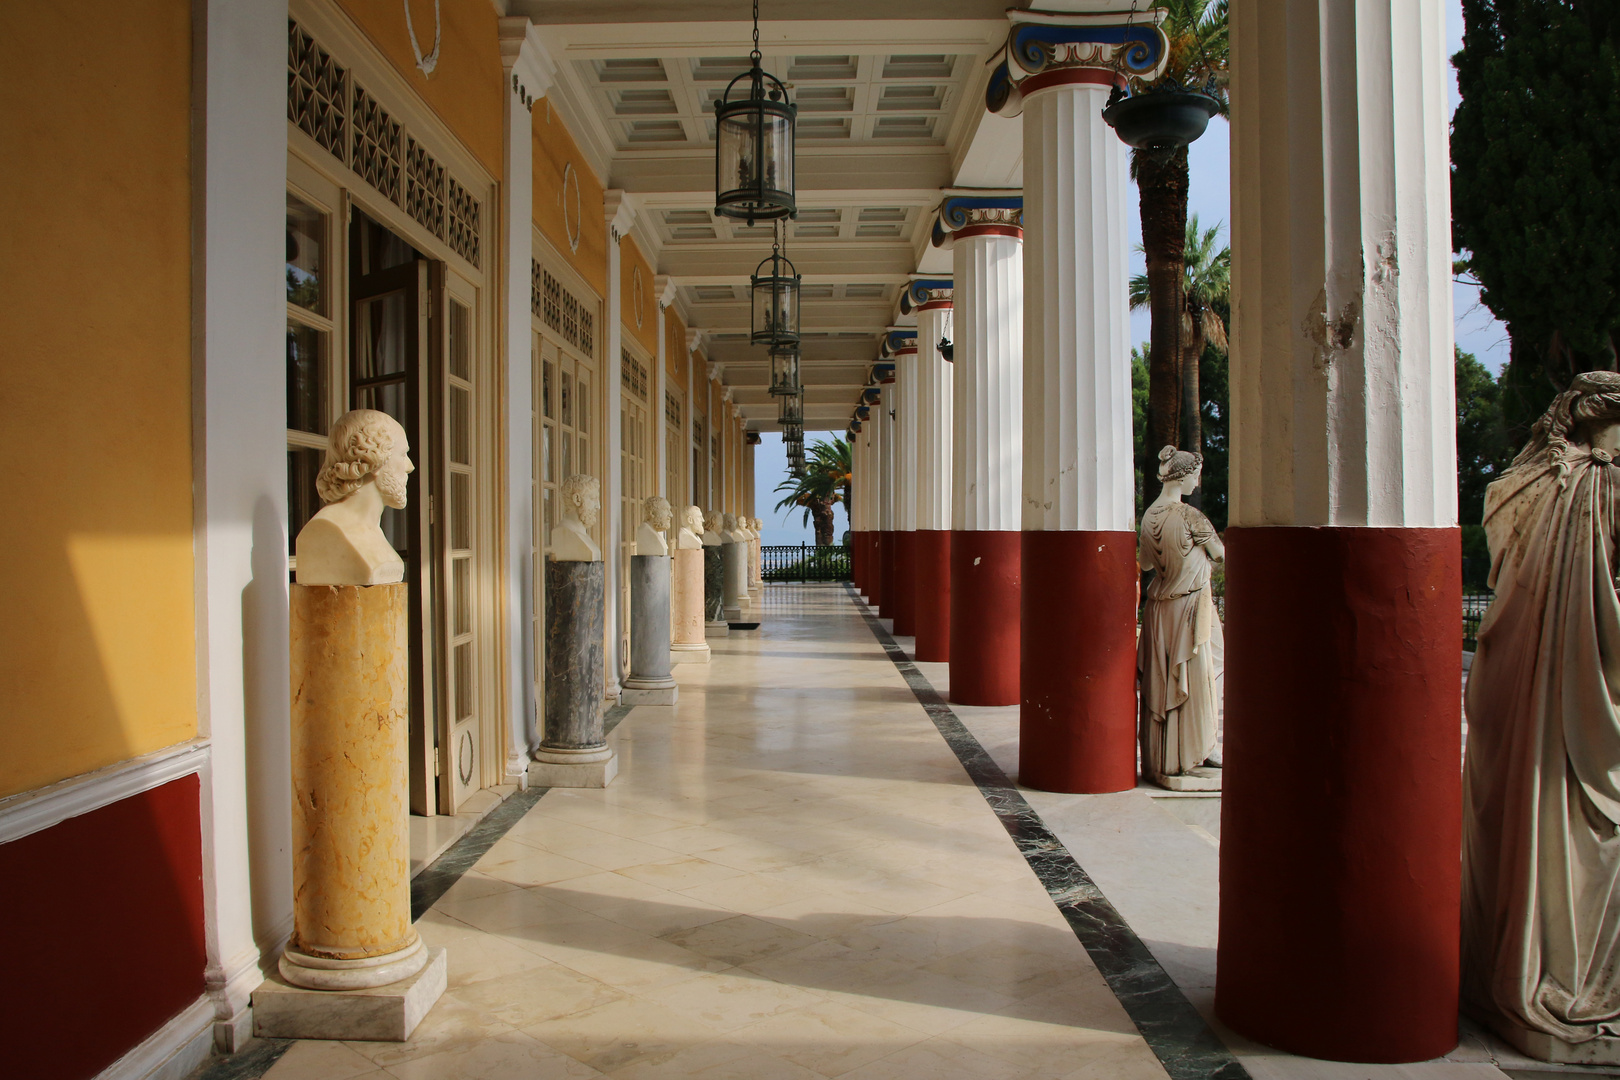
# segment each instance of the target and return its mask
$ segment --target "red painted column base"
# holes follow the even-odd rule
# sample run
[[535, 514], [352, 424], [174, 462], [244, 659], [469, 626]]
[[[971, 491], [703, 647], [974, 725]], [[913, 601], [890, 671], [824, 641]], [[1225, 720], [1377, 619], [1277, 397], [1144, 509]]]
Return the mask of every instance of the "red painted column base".
[[1019, 783], [1043, 790], [1073, 793], [1101, 793], [1133, 789], [1136, 783], [1136, 535], [1125, 531], [1025, 531], [1021, 537], [1021, 574], [1032, 582], [1021, 598], [1021, 626]]
[[850, 552], [851, 580], [860, 595], [866, 595], [866, 568], [867, 534], [864, 530], [851, 533]]
[[1020, 703], [1020, 593], [1021, 533], [1016, 531], [954, 531], [951, 536], [950, 561], [950, 702], [973, 706], [1008, 706]]
[[914, 636], [916, 609], [915, 600], [916, 531], [911, 530], [896, 530], [895, 535], [895, 573], [892, 579], [892, 590], [894, 594], [893, 617], [893, 635], [898, 636]]
[[1457, 1044], [1461, 818], [1460, 723], [1460, 533], [1459, 529], [1256, 527], [1227, 531], [1225, 731], [1216, 1013], [1233, 1029], [1264, 1043], [1302, 1055], [1355, 1062], [1413, 1062], [1443, 1055]]
[[882, 562], [882, 539], [885, 534], [878, 531], [867, 532], [867, 564], [865, 589], [864, 594], [875, 611], [881, 606], [883, 573]]
[[898, 600], [898, 590], [896, 584], [896, 562], [897, 548], [896, 533], [890, 529], [880, 533], [880, 591], [881, 597], [880, 616], [892, 619]]
[[950, 566], [952, 533], [946, 530], [918, 530], [915, 534], [914, 600], [916, 635], [914, 660], [926, 662], [944, 662], [950, 660], [951, 590]]

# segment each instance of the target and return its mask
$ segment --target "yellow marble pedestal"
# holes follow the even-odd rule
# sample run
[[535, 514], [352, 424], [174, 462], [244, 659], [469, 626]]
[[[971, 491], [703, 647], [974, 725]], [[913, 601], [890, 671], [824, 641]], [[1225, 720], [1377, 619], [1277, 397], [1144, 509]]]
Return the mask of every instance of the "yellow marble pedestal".
[[294, 797], [292, 835], [295, 929], [279, 965], [282, 976], [292, 985], [319, 990], [360, 990], [394, 983], [417, 974], [429, 957], [411, 921], [408, 826], [408, 587], [402, 583], [367, 586], [291, 586], [291, 768]]

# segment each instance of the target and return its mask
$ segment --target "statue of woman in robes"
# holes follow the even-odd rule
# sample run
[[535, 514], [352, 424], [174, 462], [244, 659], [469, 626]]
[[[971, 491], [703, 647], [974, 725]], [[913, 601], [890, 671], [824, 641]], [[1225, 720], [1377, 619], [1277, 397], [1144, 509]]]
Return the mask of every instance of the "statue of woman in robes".
[[1160, 786], [1175, 790], [1219, 790], [1221, 763], [1215, 751], [1222, 700], [1224, 640], [1211, 585], [1213, 563], [1224, 559], [1224, 548], [1207, 516], [1182, 500], [1185, 494], [1196, 489], [1201, 476], [1202, 456], [1166, 446], [1159, 453], [1162, 492], [1144, 513], [1139, 536], [1138, 561], [1143, 570], [1154, 572], [1145, 597], [1138, 647], [1138, 670], [1141, 684], [1140, 727], [1143, 772]]
[[1482, 621], [1464, 700], [1468, 726], [1464, 782], [1463, 999], [1466, 1007], [1527, 1054], [1554, 1061], [1620, 1064], [1620, 603], [1614, 577], [1620, 508], [1620, 373], [1592, 372], [1577, 376], [1533, 427], [1530, 441], [1504, 475], [1487, 488], [1484, 523], [1492, 559], [1489, 582], [1496, 595]]

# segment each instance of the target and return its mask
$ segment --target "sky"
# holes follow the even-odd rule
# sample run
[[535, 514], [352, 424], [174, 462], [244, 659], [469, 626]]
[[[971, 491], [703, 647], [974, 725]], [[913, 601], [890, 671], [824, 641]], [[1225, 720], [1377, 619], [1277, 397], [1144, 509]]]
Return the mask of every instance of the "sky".
[[[1230, 220], [1229, 128], [1226, 120], [1216, 117], [1203, 137], [1189, 146], [1189, 215], [1196, 214], [1202, 225], [1219, 224], [1226, 241], [1226, 225]], [[803, 511], [781, 512], [773, 509], [780, 496], [772, 490], [786, 475], [786, 456], [778, 434], [764, 433], [764, 442], [756, 448], [756, 515], [766, 520], [764, 543], [813, 542], [813, 532], [799, 521]], [[1492, 370], [1499, 370], [1508, 358], [1507, 331], [1478, 300], [1479, 288], [1461, 283], [1453, 283], [1454, 324], [1457, 346], [1474, 354]], [[1462, 21], [1460, 0], [1445, 0], [1447, 22], [1448, 56], [1461, 49]], [[1147, 342], [1150, 331], [1150, 316], [1145, 309], [1131, 312], [1132, 342]], [[1141, 227], [1135, 194], [1129, 200], [1128, 234], [1133, 244], [1140, 243]], [[841, 504], [836, 508], [837, 520], [835, 536], [841, 536], [848, 524]], [[1132, 250], [1131, 274], [1144, 272], [1143, 256]], [[1458, 99], [1454, 73], [1449, 67], [1451, 106], [1454, 110]], [[833, 433], [807, 433], [807, 442], [832, 437]]]

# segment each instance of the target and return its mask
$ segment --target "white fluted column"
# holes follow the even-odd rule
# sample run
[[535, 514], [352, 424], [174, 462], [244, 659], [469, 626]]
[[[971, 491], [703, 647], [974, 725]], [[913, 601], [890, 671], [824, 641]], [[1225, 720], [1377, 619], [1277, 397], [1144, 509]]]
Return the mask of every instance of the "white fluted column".
[[967, 705], [1004, 706], [1019, 702], [1023, 348], [1023, 270], [1021, 197], [947, 199], [940, 218], [951, 234], [955, 282], [954, 415], [951, 568], [951, 700]]
[[880, 383], [881, 399], [876, 407], [878, 411], [879, 475], [876, 489], [880, 540], [880, 612], [885, 617], [893, 619], [899, 590], [896, 580], [897, 528], [895, 472], [896, 468], [896, 418], [897, 385], [892, 375]]
[[1025, 249], [1022, 573], [1028, 584], [1022, 603], [1020, 780], [1030, 786], [1059, 791], [1102, 792], [1134, 788], [1136, 773], [1135, 702], [1135, 535], [1128, 329], [1127, 150], [1100, 117], [1112, 75], [1080, 67], [1024, 95]]
[[894, 601], [894, 635], [911, 636], [915, 631], [915, 545], [917, 522], [918, 441], [919, 437], [918, 349], [915, 330], [891, 330], [888, 338], [896, 370], [893, 484], [895, 488], [894, 510], [896, 582]]
[[[1311, 1057], [1402, 1063], [1440, 1057], [1456, 1044], [1459, 922], [1460, 540], [1457, 526], [1445, 24], [1439, 3], [1251, 0], [1232, 9], [1233, 302], [1224, 757], [1217, 1008], [1222, 1020], [1249, 1037]], [[1314, 918], [1311, 909], [1356, 913], [1354, 918]], [[1300, 726], [1296, 706], [1311, 700], [1310, 723]]]
[[938, 346], [952, 335], [952, 279], [933, 277], [913, 280], [908, 295], [918, 320], [916, 370], [916, 526], [913, 536], [911, 581], [915, 636], [914, 659], [927, 662], [948, 662], [950, 641], [950, 543], [952, 464], [952, 364], [945, 360]]
[[628, 655], [619, 630], [629, 614], [621, 611], [620, 575], [623, 571], [619, 540], [622, 511], [622, 423], [621, 408], [622, 304], [620, 239], [627, 234], [635, 218], [635, 209], [626, 193], [616, 189], [605, 192], [605, 211], [607, 239], [607, 289], [601, 387], [606, 412], [600, 490], [602, 494], [601, 532], [606, 588], [605, 617], [607, 697], [618, 698], [621, 677], [628, 672]]

